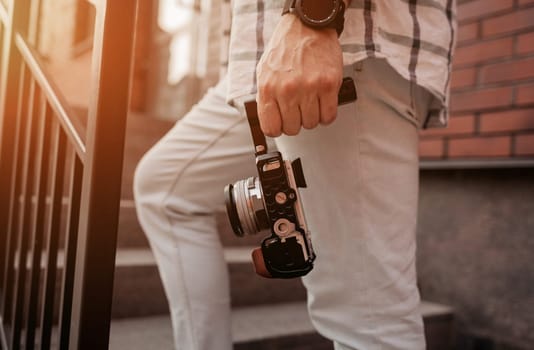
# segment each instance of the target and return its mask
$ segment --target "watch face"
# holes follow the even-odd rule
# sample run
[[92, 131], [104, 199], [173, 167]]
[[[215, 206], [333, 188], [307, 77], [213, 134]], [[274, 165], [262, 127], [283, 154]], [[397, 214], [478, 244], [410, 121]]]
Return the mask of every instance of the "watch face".
[[331, 22], [335, 17], [336, 11], [339, 7], [339, 0], [298, 0], [296, 6], [297, 11], [300, 12], [301, 18], [313, 25], [325, 25]]

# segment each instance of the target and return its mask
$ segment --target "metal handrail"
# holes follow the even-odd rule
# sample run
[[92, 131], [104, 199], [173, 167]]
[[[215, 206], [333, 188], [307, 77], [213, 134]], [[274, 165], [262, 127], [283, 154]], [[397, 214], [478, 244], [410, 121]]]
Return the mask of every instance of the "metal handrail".
[[8, 22], [8, 18], [9, 20], [7, 9], [6, 9], [4, 4], [0, 1], [0, 22], [4, 24], [5, 26]]
[[[63, 215], [64, 188], [68, 183], [69, 198], [64, 243], [65, 261], [63, 265], [58, 340], [60, 349], [104, 349], [108, 346], [114, 273], [126, 121], [129, 99], [137, 0], [123, 2], [100, 0], [89, 1], [96, 7], [92, 68], [92, 94], [89, 106], [87, 128], [81, 127], [75, 113], [49, 75], [34, 46], [40, 0], [10, 0], [6, 8], [0, 2], [0, 20], [4, 25], [0, 79], [0, 341], [2, 349], [19, 349], [25, 343], [27, 348], [33, 348], [37, 339], [42, 349], [50, 349], [53, 322], [58, 253]], [[47, 256], [44, 271], [41, 273], [41, 249]], [[28, 257], [32, 263], [28, 266], [24, 263]], [[45, 199], [50, 193], [50, 203]], [[27, 300], [30, 306], [24, 307]]]
[[45, 70], [44, 65], [40, 62], [39, 55], [34, 49], [30, 47], [24, 38], [19, 33], [15, 37], [15, 43], [20, 53], [28, 68], [31, 72], [35, 80], [41, 88], [57, 117], [67, 136], [74, 146], [76, 152], [82, 161], [85, 162], [86, 148], [84, 138], [73, 124], [75, 113], [66, 101], [58, 87], [53, 82], [53, 80]]

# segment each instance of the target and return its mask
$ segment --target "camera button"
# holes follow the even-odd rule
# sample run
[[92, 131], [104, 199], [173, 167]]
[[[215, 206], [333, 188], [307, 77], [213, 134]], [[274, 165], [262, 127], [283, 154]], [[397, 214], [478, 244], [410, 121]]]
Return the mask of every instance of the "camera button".
[[276, 192], [275, 198], [276, 202], [281, 205], [287, 202], [287, 195], [283, 192], [278, 192], [277, 194]]
[[295, 230], [295, 227], [293, 223], [286, 219], [280, 219], [275, 222], [274, 226], [274, 230], [277, 235], [281, 237], [285, 237], [290, 234]]

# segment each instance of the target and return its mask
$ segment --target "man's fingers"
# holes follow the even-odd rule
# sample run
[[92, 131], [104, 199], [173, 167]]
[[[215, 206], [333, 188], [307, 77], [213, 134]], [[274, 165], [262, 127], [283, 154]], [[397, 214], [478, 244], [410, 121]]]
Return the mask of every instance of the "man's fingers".
[[260, 122], [260, 126], [263, 132], [267, 136], [272, 137], [276, 137], [281, 135], [282, 131], [282, 121], [280, 111], [276, 101], [270, 100], [266, 102], [258, 102], [258, 117]]
[[312, 97], [300, 105], [301, 114], [302, 120], [302, 127], [306, 129], [313, 129], [319, 124], [320, 120], [320, 105], [319, 100], [317, 96], [313, 95]]
[[329, 90], [331, 91], [326, 92], [319, 97], [320, 109], [320, 123], [324, 125], [330, 124], [336, 119], [337, 115], [337, 105], [338, 99], [337, 97], [338, 91], [334, 89]]
[[282, 124], [282, 130], [284, 134], [291, 136], [298, 134], [302, 125], [301, 112], [298, 104], [294, 103], [289, 103], [286, 101], [278, 101], [278, 105], [280, 109]]

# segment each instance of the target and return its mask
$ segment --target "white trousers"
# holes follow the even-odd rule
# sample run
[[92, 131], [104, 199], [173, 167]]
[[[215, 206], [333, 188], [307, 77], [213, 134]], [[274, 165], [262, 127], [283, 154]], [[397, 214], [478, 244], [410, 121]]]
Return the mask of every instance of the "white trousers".
[[[334, 341], [335, 349], [425, 349], [422, 320], [417, 310], [420, 301], [416, 283], [415, 258], [415, 238], [418, 195], [418, 128], [430, 102], [430, 94], [399, 76], [384, 60], [368, 59], [345, 69], [345, 74], [354, 77], [358, 93], [358, 102], [339, 107], [337, 120], [331, 126], [321, 126], [313, 130], [302, 130], [298, 136], [276, 138], [276, 144], [286, 159], [301, 158], [308, 187], [300, 191], [317, 258], [314, 269], [303, 281], [307, 289], [309, 311], [313, 324], [320, 333]], [[222, 80], [143, 157], [136, 171], [134, 185], [137, 213], [154, 252], [170, 307], [176, 350], [231, 350], [229, 280], [220, 240], [216, 230], [215, 213], [224, 209], [223, 189], [225, 185], [255, 175], [252, 141], [246, 119], [225, 103], [226, 80]]]

